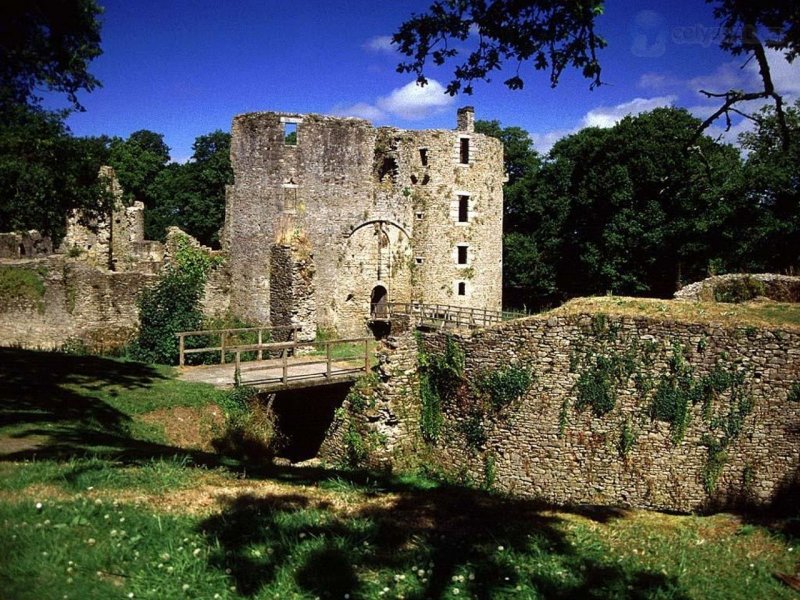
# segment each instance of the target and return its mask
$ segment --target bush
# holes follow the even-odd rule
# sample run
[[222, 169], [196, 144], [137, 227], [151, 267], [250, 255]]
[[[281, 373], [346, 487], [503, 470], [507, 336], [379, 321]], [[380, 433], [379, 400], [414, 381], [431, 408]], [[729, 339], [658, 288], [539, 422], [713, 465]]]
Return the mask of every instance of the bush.
[[170, 364], [176, 364], [179, 352], [178, 341], [175, 334], [181, 331], [198, 329], [202, 322], [200, 304], [208, 271], [214, 266], [214, 261], [199, 248], [191, 246], [187, 237], [177, 239], [177, 247], [174, 264], [167, 266], [164, 274], [156, 284], [142, 293], [139, 298], [140, 323], [138, 336], [132, 346], [132, 355], [140, 361]]
[[743, 276], [719, 282], [714, 288], [714, 297], [715, 301], [725, 303], [739, 303], [751, 300], [757, 297], [766, 295], [766, 287], [764, 283], [750, 276]]
[[282, 440], [277, 427], [277, 419], [270, 405], [261, 401], [256, 388], [244, 385], [236, 385], [219, 403], [225, 415], [225, 430], [213, 442], [215, 449], [220, 453], [250, 461], [270, 461], [280, 448]]

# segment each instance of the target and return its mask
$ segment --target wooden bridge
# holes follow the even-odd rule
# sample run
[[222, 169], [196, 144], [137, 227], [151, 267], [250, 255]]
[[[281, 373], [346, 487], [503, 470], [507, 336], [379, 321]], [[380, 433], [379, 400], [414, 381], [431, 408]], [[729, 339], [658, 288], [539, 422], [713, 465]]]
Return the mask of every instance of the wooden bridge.
[[[516, 313], [486, 309], [437, 304], [407, 303], [386, 303], [383, 312], [384, 320], [391, 321], [392, 316], [399, 315], [407, 316], [416, 321], [416, 325], [439, 330], [446, 329], [471, 328], [481, 328], [512, 319], [521, 317], [526, 315]], [[377, 312], [373, 308], [373, 315], [376, 320], [381, 320]]]
[[370, 370], [374, 361], [374, 337], [366, 337], [311, 341], [297, 341], [297, 327], [259, 327], [178, 332], [181, 379], [207, 383], [226, 388], [232, 387], [237, 383], [253, 386], [263, 391], [273, 391], [320, 386], [353, 381]]
[[[353, 381], [363, 374], [369, 372], [375, 360], [374, 354], [375, 342], [374, 337], [364, 337], [309, 341], [298, 341], [298, 327], [288, 326], [189, 331], [178, 333], [180, 376], [183, 380], [210, 383], [220, 387], [231, 387], [238, 383], [254, 386], [265, 392], [309, 387]], [[382, 303], [372, 307], [372, 321], [387, 322], [400, 315], [410, 317], [416, 326], [440, 330], [483, 327], [521, 316], [520, 314], [474, 308], [435, 304], [405, 303]]]

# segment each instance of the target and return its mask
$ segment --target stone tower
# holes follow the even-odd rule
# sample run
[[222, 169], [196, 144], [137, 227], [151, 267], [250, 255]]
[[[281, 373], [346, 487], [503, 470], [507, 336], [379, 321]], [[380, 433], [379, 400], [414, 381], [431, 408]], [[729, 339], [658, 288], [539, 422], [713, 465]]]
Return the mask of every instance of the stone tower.
[[500, 310], [501, 306], [503, 183], [503, 149], [499, 140], [474, 132], [474, 111], [470, 106], [459, 110], [457, 130], [410, 131], [386, 127], [378, 128], [361, 119], [267, 112], [239, 115], [233, 121], [231, 155], [235, 179], [228, 191], [223, 245], [230, 256], [233, 310], [247, 320], [264, 323], [272, 321], [276, 297], [281, 299], [281, 314], [286, 314], [285, 293], [271, 291], [271, 284], [286, 279], [272, 273], [274, 245], [291, 246], [293, 239], [303, 240], [305, 261], [313, 264], [314, 284], [301, 286], [314, 296], [297, 300], [315, 306], [317, 326], [336, 329], [343, 336], [364, 333], [375, 303], [414, 301]]

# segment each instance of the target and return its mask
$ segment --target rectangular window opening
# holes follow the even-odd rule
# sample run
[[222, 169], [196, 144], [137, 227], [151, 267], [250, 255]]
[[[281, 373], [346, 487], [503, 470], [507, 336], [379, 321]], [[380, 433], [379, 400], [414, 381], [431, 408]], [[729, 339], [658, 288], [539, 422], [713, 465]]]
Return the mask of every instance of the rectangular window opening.
[[458, 282], [457, 289], [457, 294], [460, 296], [465, 296], [466, 294], [466, 283], [464, 282]]
[[419, 256], [415, 257], [415, 259], [416, 265], [422, 265], [424, 262], [424, 258]]
[[284, 139], [285, 145], [290, 146], [297, 146], [297, 123], [288, 123], [284, 123]]
[[457, 246], [457, 264], [462, 265], [466, 265], [467, 263], [468, 246], [464, 245], [460, 245], [462, 246]]
[[460, 138], [460, 164], [469, 164], [470, 156], [470, 138]]
[[422, 220], [424, 217], [424, 212], [416, 212], [416, 219], [418, 220]]
[[428, 149], [426, 148], [420, 148], [419, 150], [421, 165], [423, 166], [427, 166], [428, 164]]
[[297, 204], [297, 187], [294, 186], [290, 187], [283, 187], [283, 210], [291, 212], [296, 210]]
[[460, 195], [458, 198], [458, 222], [463, 223], [468, 222], [469, 208], [469, 197], [465, 195]]

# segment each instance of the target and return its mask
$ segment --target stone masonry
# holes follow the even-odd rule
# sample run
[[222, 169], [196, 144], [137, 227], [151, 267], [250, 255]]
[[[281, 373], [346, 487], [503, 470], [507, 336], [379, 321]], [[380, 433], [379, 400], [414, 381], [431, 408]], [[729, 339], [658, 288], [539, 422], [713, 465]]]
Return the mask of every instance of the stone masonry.
[[[703, 510], [743, 502], [759, 505], [790, 499], [800, 488], [800, 335], [797, 331], [736, 328], [604, 315], [564, 315], [527, 318], [460, 335], [437, 331], [421, 335], [427, 353], [443, 352], [449, 336], [465, 351], [464, 383], [455, 398], [443, 406], [444, 430], [430, 450], [433, 461], [454, 474], [466, 473], [475, 481], [483, 481], [490, 462], [496, 489], [560, 504], [610, 504], [683, 511]], [[737, 404], [730, 390], [715, 393], [707, 415], [700, 402], [690, 407], [690, 419], [684, 437], [675, 444], [670, 424], [650, 417], [650, 406], [658, 385], [674, 366], [676, 346], [682, 354], [694, 382], [720, 368], [744, 374], [744, 382], [736, 397], [753, 399], [752, 411], [741, 420], [741, 430], [721, 455], [721, 471], [710, 495], [703, 482], [709, 466], [708, 439], [720, 440]], [[615, 354], [632, 363], [637, 373], [614, 381], [615, 408], [598, 417], [590, 409], [576, 410], [577, 382], [588, 366], [580, 361]], [[510, 365], [529, 370], [535, 379], [527, 393], [501, 412], [488, 409], [476, 383], [486, 374], [504, 370]], [[396, 370], [399, 379], [386, 378], [381, 396], [395, 398], [393, 412], [400, 413], [395, 396], [414, 388], [412, 364]], [[475, 424], [475, 409], [483, 404], [480, 422], [487, 440], [478, 447], [471, 446], [464, 433]], [[398, 334], [393, 343], [400, 358], [416, 351], [416, 341]], [[631, 443], [626, 455], [620, 452], [620, 439], [627, 425]], [[419, 399], [407, 394], [405, 401], [418, 407]], [[408, 424], [403, 424], [404, 435], [414, 433]]]
[[500, 141], [474, 132], [474, 115], [471, 108], [460, 109], [457, 130], [406, 131], [394, 128], [375, 128], [361, 119], [267, 112], [240, 115], [233, 120], [231, 155], [236, 183], [228, 189], [223, 248], [230, 257], [232, 310], [249, 322], [271, 322], [273, 306], [282, 296], [274, 293], [271, 283], [272, 248], [289, 231], [297, 231], [308, 241], [316, 270], [313, 303], [319, 328], [332, 328], [344, 335], [364, 334], [373, 301], [442, 303], [499, 310], [501, 306], [503, 149]]

